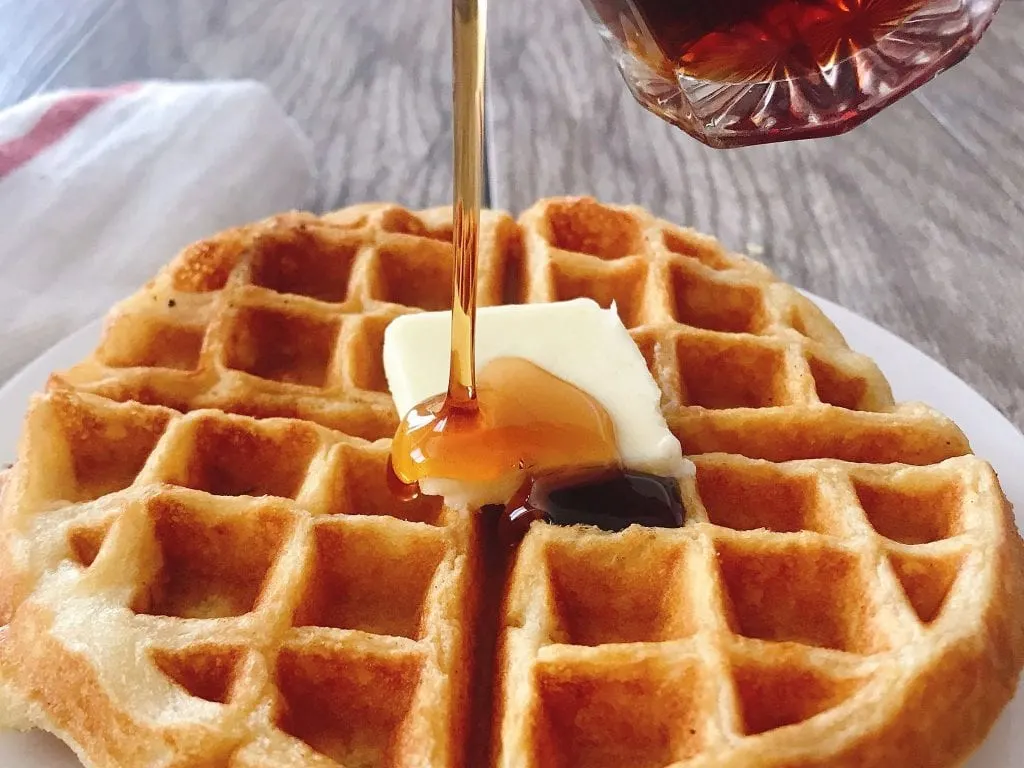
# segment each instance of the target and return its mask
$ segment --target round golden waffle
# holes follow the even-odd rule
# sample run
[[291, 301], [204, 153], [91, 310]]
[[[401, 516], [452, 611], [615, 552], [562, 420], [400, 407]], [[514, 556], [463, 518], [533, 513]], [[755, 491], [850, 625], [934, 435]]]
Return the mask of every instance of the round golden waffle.
[[[550, 199], [514, 219], [493, 211], [483, 215], [479, 304], [592, 297], [616, 305], [663, 392], [664, 414], [698, 469], [681, 487], [689, 517], [681, 530], [631, 528], [621, 533], [533, 524], [519, 551], [500, 613], [497, 659], [483, 659], [481, 518], [427, 498], [404, 504], [388, 495], [384, 470], [395, 414], [380, 362], [384, 327], [399, 313], [451, 306], [451, 210], [411, 212], [393, 205], [362, 205], [322, 217], [293, 213], [224, 233], [186, 249], [145, 288], [112, 310], [102, 342], [91, 358], [58, 375], [30, 407], [17, 462], [4, 481], [0, 518], [0, 717], [10, 725], [51, 729], [96, 768], [196, 766], [471, 766], [469, 743], [490, 724], [493, 765], [566, 768], [955, 766], [977, 745], [1015, 689], [1024, 654], [1024, 551], [996, 477], [949, 420], [922, 405], [897, 405], [875, 364], [852, 351], [817, 308], [758, 264], [724, 251], [715, 241], [656, 219], [639, 208], [603, 206], [590, 199]], [[494, 699], [469, 705], [472, 674], [494, 668]]]

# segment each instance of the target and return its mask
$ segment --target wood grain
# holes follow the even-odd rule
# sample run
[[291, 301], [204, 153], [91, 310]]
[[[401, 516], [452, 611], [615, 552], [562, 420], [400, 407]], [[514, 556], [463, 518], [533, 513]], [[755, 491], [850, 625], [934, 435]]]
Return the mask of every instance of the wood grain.
[[[1019, 425], [1024, 424], [1024, 357], [1018, 353], [1024, 343], [1024, 265], [1021, 254], [1024, 217], [1018, 203], [993, 181], [986, 166], [999, 160], [970, 153], [917, 99], [908, 98], [844, 137], [727, 151], [708, 149], [644, 111], [633, 102], [578, 2], [527, 1], [495, 6], [493, 24], [491, 112], [492, 197], [496, 205], [519, 210], [541, 195], [588, 192], [608, 201], [640, 203], [658, 214], [717, 235], [731, 248], [745, 250], [765, 261], [785, 279], [834, 300], [879, 322], [939, 359], [972, 384]], [[991, 92], [983, 111], [991, 114], [1006, 97]], [[1021, 65], [1024, 53], [1019, 45], [1002, 52]]]
[[253, 78], [267, 83], [287, 111], [312, 138], [321, 164], [320, 208], [373, 199], [397, 200], [412, 206], [434, 205], [451, 201], [450, 24], [448, 0], [421, 0], [378, 4], [371, 14], [362, 3], [341, 3], [334, 0], [229, 0], [213, 3], [203, 0], [172, 0], [137, 3], [130, 0], [115, 0], [117, 6], [51, 77], [49, 86], [96, 86], [147, 78], [192, 79], [219, 78]]
[[980, 44], [970, 56], [940, 79], [922, 88], [917, 95], [928, 110], [980, 164], [983, 169], [999, 187], [1019, 201], [1024, 197], [1024, 56], [1021, 38], [1024, 34], [1024, 0], [1007, 0], [1000, 8], [992, 25]]

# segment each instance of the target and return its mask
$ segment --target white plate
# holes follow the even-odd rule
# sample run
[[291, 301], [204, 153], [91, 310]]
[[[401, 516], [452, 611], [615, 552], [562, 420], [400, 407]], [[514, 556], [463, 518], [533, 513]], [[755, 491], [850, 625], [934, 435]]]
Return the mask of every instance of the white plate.
[[[991, 462], [999, 474], [1004, 490], [1017, 509], [1017, 525], [1024, 528], [1024, 453], [1024, 437], [1011, 423], [969, 386], [935, 361], [884, 329], [829, 301], [811, 296], [846, 336], [851, 347], [875, 359], [891, 383], [897, 400], [923, 400], [955, 420], [967, 435], [976, 453]], [[0, 389], [0, 463], [13, 461], [23, 412], [30, 394], [41, 389], [50, 371], [68, 367], [91, 353], [100, 334], [101, 323], [97, 321], [64, 340], [45, 353]], [[1024, 763], [1024, 694], [1019, 693], [1000, 718], [986, 742], [964, 768], [1001, 768]], [[3, 731], [0, 735], [0, 765], [15, 768], [80, 768], [73, 754], [52, 737], [38, 733], [20, 734]]]

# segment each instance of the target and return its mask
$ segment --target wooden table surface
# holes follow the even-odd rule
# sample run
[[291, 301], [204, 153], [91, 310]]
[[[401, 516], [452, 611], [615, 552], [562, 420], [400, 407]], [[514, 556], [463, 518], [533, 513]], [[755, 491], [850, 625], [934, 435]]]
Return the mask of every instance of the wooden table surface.
[[[634, 104], [577, 0], [492, 2], [490, 26], [488, 188], [491, 206], [518, 211], [540, 196], [587, 192], [607, 201], [640, 203], [660, 215], [714, 234], [730, 247], [762, 258], [785, 279], [869, 317], [941, 360], [1022, 427], [1024, 418], [1024, 0], [1006, 0], [985, 40], [963, 63], [853, 132], [838, 138], [726, 151], [705, 148]], [[107, 85], [126, 80], [248, 77], [265, 81], [315, 143], [321, 176], [318, 204], [323, 210], [373, 198], [423, 207], [450, 201], [451, 153], [449, 0], [393, 0], [377, 3], [331, 0], [33, 0], [0, 0], [0, 107], [50, 88]]]

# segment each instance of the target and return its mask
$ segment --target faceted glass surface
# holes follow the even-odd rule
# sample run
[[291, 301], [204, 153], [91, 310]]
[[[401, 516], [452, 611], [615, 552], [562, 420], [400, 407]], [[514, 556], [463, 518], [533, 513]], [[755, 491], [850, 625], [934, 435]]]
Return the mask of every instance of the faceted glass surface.
[[583, 0], [610, 48], [632, 93], [646, 108], [712, 147], [729, 147], [838, 134], [850, 129], [962, 59], [979, 40], [1002, 0], [714, 0], [711, 4], [694, 0]]

